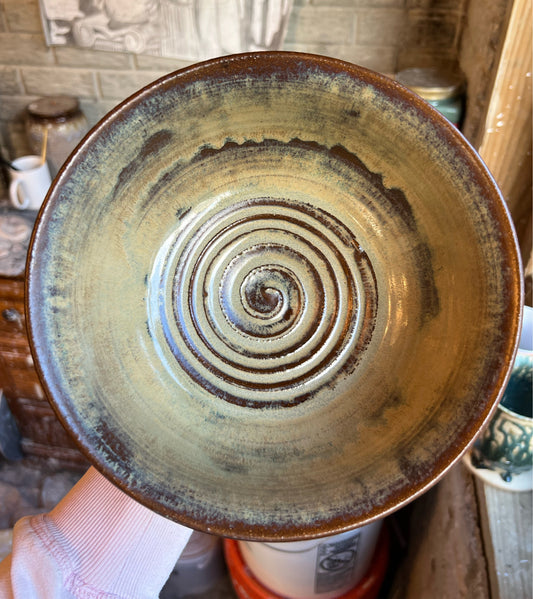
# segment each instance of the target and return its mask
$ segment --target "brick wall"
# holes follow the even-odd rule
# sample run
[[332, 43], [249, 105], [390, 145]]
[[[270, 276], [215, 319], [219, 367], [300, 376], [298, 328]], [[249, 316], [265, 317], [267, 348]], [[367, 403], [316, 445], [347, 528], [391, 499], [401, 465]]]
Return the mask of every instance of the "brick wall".
[[[2, 152], [11, 159], [27, 152], [22, 116], [25, 106], [36, 97], [55, 94], [70, 94], [79, 98], [81, 105], [91, 124], [95, 123], [117, 103], [141, 87], [164, 74], [188, 64], [184, 61], [155, 57], [46, 46], [41, 24], [38, 0], [0, 0], [0, 144]], [[457, 58], [467, 0], [295, 0], [284, 49], [324, 54], [351, 61], [381, 72], [392, 73], [407, 66], [449, 63], [454, 63]]]

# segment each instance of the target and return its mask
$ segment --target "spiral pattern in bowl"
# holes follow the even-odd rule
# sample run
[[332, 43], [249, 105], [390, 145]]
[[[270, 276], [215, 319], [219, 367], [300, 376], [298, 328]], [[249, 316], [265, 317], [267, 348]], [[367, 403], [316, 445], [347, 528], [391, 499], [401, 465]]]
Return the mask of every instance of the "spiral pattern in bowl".
[[188, 376], [205, 390], [232, 403], [250, 407], [292, 406], [302, 402], [326, 384], [331, 385], [342, 372], [352, 369], [357, 361], [358, 349], [368, 343], [372, 333], [376, 300], [375, 280], [370, 262], [350, 230], [331, 214], [303, 202], [274, 198], [257, 198], [230, 206], [220, 212], [209, 208], [184, 220], [182, 225], [160, 251], [151, 287], [149, 318], [152, 333], [171, 353]]

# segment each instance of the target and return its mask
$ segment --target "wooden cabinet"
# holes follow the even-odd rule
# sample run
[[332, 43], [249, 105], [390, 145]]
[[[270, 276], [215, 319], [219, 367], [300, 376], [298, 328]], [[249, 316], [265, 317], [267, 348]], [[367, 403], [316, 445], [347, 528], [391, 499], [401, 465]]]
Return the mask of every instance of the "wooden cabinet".
[[69, 437], [56, 416], [47, 399], [34, 366], [27, 334], [24, 307], [24, 281], [22, 277], [0, 277], [0, 384], [20, 432], [22, 449], [26, 455], [37, 458], [54, 458], [66, 466], [85, 466], [86, 461]]
[[22, 396], [39, 401], [46, 400], [34, 368], [26, 333], [24, 310], [23, 281], [0, 279], [0, 365], [2, 369], [2, 378], [1, 385], [7, 396], [14, 397]]

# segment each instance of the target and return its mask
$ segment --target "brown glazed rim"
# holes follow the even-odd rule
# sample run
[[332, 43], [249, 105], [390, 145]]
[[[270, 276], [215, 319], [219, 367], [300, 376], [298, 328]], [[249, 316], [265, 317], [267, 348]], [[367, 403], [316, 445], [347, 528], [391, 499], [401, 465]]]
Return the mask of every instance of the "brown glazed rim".
[[59, 419], [83, 454], [109, 480], [146, 507], [185, 526], [222, 536], [263, 541], [300, 540], [339, 533], [384, 517], [403, 507], [435, 485], [465, 453], [496, 410], [510, 375], [513, 360], [499, 374], [491, 389], [493, 398], [485, 404], [483, 413], [475, 425], [465, 433], [461, 433], [434, 464], [431, 475], [407, 490], [404, 486], [390, 496], [386, 502], [355, 522], [349, 514], [316, 522], [312, 528], [258, 526], [251, 532], [245, 522], [228, 522], [223, 519], [206, 523], [196, 521], [187, 514], [177, 513], [162, 506], [154, 499], [138, 490], [129, 488], [126, 482], [116, 475], [92, 447], [87, 444], [77, 423], [59, 408], [69, 398], [51, 392], [47, 374], [36, 352], [36, 323], [39, 319], [39, 306], [32, 302], [32, 287], [37, 285], [36, 281], [41, 259], [35, 249], [41, 224], [54, 218], [49, 200], [55, 188], [61, 185], [69, 166], [83, 163], [86, 146], [90, 147], [92, 140], [105, 133], [107, 127], [115, 126], [128, 117], [128, 109], [155, 92], [164, 93], [165, 89], [185, 85], [200, 78], [215, 78], [222, 73], [224, 77], [247, 69], [267, 73], [282, 69], [293, 70], [309, 67], [318, 67], [327, 74], [347, 74], [356, 80], [361, 80], [371, 85], [392, 100], [413, 107], [437, 129], [444, 142], [454, 146], [456, 152], [466, 159], [473, 179], [492, 201], [490, 207], [492, 218], [500, 224], [501, 242], [507, 251], [510, 269], [513, 273], [511, 287], [507, 290], [509, 298], [507, 320], [513, 327], [509, 337], [509, 355], [516, 356], [522, 315], [523, 293], [522, 271], [516, 236], [508, 210], [492, 176], [468, 141], [438, 112], [416, 94], [388, 77], [350, 63], [324, 56], [292, 52], [254, 52], [211, 59], [173, 72], [146, 86], [119, 104], [91, 129], [58, 173], [39, 212], [31, 238], [26, 267], [25, 296], [30, 344], [39, 378]]

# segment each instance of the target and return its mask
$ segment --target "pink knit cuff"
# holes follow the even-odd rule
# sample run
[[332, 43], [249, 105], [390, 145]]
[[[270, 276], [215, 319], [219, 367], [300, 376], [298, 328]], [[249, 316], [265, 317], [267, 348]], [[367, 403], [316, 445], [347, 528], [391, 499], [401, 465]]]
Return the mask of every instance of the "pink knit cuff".
[[79, 597], [105, 596], [109, 594], [115, 597], [156, 597], [166, 581], [193, 531], [156, 514], [130, 498], [91, 467], [78, 483], [54, 509], [40, 520], [36, 519], [31, 523], [37, 534], [53, 553], [60, 567], [69, 590]]

